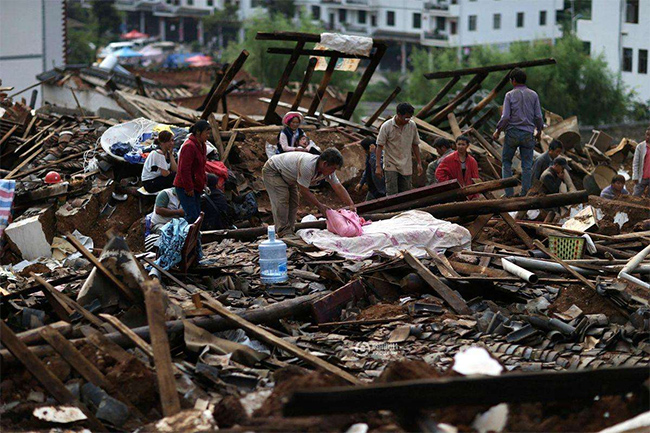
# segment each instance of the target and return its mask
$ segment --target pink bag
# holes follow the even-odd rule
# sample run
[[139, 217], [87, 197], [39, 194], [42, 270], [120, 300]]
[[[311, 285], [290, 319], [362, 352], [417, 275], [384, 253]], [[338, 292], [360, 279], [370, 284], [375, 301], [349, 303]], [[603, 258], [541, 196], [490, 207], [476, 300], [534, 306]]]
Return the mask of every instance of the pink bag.
[[356, 237], [363, 234], [362, 225], [366, 222], [354, 212], [346, 209], [334, 210], [328, 209], [326, 213], [327, 225], [327, 230], [342, 237]]

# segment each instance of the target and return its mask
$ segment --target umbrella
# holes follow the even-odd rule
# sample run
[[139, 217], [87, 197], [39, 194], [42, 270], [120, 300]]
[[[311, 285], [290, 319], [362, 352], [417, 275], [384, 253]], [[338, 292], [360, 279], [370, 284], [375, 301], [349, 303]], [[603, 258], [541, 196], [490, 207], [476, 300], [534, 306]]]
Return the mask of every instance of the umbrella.
[[134, 30], [122, 35], [121, 36], [122, 39], [129, 39], [127, 40], [134, 39], [146, 38], [150, 36], [149, 35], [144, 33], [142, 33], [136, 30]]
[[145, 47], [138, 51], [141, 55], [149, 57], [150, 56], [159, 56], [163, 54], [163, 50], [159, 48], [149, 45], [145, 46]]
[[124, 47], [124, 48], [118, 50], [113, 53], [112, 54], [119, 58], [121, 58], [142, 57], [142, 54], [139, 53], [128, 47]]

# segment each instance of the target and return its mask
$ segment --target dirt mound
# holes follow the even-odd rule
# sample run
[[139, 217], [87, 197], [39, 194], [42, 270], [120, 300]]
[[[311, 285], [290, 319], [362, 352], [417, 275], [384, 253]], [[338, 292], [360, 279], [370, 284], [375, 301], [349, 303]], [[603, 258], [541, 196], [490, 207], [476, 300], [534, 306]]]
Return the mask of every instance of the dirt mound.
[[404, 306], [388, 304], [376, 304], [364, 310], [357, 316], [357, 320], [372, 320], [396, 317], [405, 314], [407, 311]]
[[560, 313], [565, 311], [570, 308], [574, 304], [582, 310], [584, 314], [604, 314], [609, 317], [616, 315], [620, 315], [614, 306], [611, 301], [601, 296], [589, 288], [577, 285], [573, 285], [561, 290], [556, 299], [548, 308], [549, 317], [554, 313]]
[[106, 376], [108, 380], [115, 384], [118, 389], [131, 400], [130, 401], [144, 413], [148, 413], [159, 401], [157, 389], [157, 384], [156, 379], [153, 373], [145, 367], [142, 363], [135, 359], [132, 359], [127, 362], [123, 362], [118, 364], [108, 372]]
[[442, 377], [442, 373], [432, 366], [423, 361], [415, 360], [404, 360], [390, 363], [379, 377], [375, 381], [375, 383], [384, 383], [404, 381], [410, 380], [427, 379]]

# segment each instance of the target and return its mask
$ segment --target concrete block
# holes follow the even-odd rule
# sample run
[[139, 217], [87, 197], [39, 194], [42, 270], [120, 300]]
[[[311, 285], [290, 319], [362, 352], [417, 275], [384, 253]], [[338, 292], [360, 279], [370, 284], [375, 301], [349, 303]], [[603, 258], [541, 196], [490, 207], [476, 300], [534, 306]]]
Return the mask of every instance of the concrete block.
[[126, 422], [129, 417], [129, 409], [124, 403], [110, 396], [105, 396], [102, 400], [96, 412], [96, 417], [102, 421], [106, 421], [115, 426], [120, 427]]
[[54, 235], [54, 210], [52, 206], [48, 206], [41, 208], [30, 208], [24, 214], [5, 229], [5, 233], [10, 247], [14, 252], [20, 255], [23, 259], [31, 261], [42, 257], [49, 258], [52, 256], [51, 245]]

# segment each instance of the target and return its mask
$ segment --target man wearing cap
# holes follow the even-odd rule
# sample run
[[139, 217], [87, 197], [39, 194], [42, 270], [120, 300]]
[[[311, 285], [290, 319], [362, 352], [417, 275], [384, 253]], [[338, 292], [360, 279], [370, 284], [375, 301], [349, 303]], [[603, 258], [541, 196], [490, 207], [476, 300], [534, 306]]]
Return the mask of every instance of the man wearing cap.
[[[555, 194], [560, 192], [561, 185], [564, 183], [566, 184], [564, 179], [565, 175], [570, 169], [568, 166], [567, 160], [563, 157], [558, 157], [553, 160], [552, 165], [545, 170], [541, 176], [542, 190], [545, 194]], [[567, 185], [567, 191], [569, 188]]]
[[419, 147], [419, 137], [416, 124], [411, 119], [414, 113], [414, 107], [408, 103], [399, 103], [396, 109], [396, 115], [382, 124], [377, 138], [376, 161], [382, 161], [382, 151], [383, 153], [383, 172], [381, 164], [377, 164], [376, 173], [378, 177], [385, 177], [386, 191], [387, 196], [410, 190], [412, 186], [413, 154], [416, 161], [418, 175], [422, 175], [423, 169], [421, 163]]

